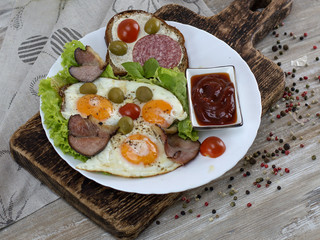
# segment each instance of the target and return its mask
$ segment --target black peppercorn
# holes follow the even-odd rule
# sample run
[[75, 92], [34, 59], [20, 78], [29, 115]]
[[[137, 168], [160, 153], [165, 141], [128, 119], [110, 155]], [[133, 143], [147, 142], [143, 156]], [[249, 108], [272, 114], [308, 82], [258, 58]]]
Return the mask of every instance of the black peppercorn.
[[283, 145], [285, 146], [283, 146], [285, 150], [289, 150], [290, 149], [290, 145], [287, 143], [285, 144]]

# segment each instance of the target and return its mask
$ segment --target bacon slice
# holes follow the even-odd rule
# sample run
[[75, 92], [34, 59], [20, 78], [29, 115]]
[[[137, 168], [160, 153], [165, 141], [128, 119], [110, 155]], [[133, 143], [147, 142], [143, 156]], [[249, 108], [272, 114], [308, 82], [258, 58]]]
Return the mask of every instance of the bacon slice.
[[185, 140], [179, 137], [177, 133], [172, 135], [167, 135], [166, 141], [165, 144], [165, 150], [166, 154], [171, 160], [175, 162], [183, 165], [187, 163], [195, 158], [199, 152], [200, 148], [200, 142], [198, 141]]
[[163, 129], [158, 126], [154, 125], [152, 128], [155, 133], [159, 134], [161, 139], [164, 144], [165, 152], [168, 158], [177, 163], [184, 165], [195, 158], [198, 154], [200, 150], [200, 142], [198, 141], [185, 140], [179, 137], [178, 133], [172, 134], [166, 134], [164, 129]]
[[74, 55], [76, 62], [81, 66], [72, 66], [69, 68], [69, 72], [71, 76], [82, 82], [91, 82], [98, 78], [103, 72], [106, 68], [106, 64], [101, 58], [90, 46], [86, 46], [85, 50], [78, 48], [74, 51]]
[[103, 150], [106, 146], [110, 139], [115, 133], [118, 127], [116, 126], [112, 126], [100, 125], [91, 115], [87, 118], [83, 118], [78, 114], [70, 117], [68, 124], [69, 133], [68, 137], [69, 145], [77, 152], [85, 156], [91, 157], [97, 154]]

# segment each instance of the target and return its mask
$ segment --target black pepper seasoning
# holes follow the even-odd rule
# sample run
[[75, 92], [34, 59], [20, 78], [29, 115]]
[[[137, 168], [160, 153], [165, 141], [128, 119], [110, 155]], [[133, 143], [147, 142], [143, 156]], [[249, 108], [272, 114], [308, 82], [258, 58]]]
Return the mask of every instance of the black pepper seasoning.
[[290, 145], [287, 143], [285, 144], [283, 145], [285, 146], [283, 146], [285, 150], [289, 150], [290, 149]]
[[248, 191], [247, 189], [245, 193], [247, 194], [245, 195], [247, 195], [251, 194], [250, 193], [249, 189]]
[[281, 186], [277, 186], [277, 189], [280, 190], [281, 190]]

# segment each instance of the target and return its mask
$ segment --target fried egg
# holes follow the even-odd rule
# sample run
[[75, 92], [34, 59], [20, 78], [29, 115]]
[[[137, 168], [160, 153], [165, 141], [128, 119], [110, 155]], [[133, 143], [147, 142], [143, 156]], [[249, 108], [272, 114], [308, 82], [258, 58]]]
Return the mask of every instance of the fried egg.
[[136, 120], [134, 129], [128, 134], [124, 134], [118, 133], [111, 138], [106, 148], [101, 152], [88, 160], [84, 163], [77, 165], [77, 168], [82, 170], [98, 172], [106, 172], [114, 175], [126, 177], [148, 177], [166, 173], [172, 171], [182, 165], [177, 163], [176, 163], [167, 158], [164, 148], [164, 145], [159, 135], [152, 130], [152, 124], [146, 123], [141, 119], [137, 121]]
[[[126, 134], [117, 132], [109, 141], [105, 149], [85, 162], [78, 165], [78, 169], [90, 171], [106, 172], [115, 175], [126, 177], [145, 177], [157, 175], [172, 171], [181, 165], [172, 161], [167, 157], [164, 149], [164, 145], [159, 134], [152, 130], [154, 125], [159, 125], [164, 128], [168, 127], [176, 120], [182, 120], [186, 118], [188, 114], [184, 111], [180, 102], [175, 95], [163, 88], [155, 85], [124, 80], [117, 80], [105, 78], [100, 78], [94, 81], [97, 88], [97, 94], [81, 94], [79, 90], [83, 83], [77, 83], [70, 86], [64, 91], [64, 100], [61, 114], [68, 120], [72, 115], [79, 114], [83, 117], [91, 115], [103, 124], [110, 125], [116, 125], [122, 116], [118, 110], [127, 103], [136, 103], [141, 109], [140, 116], [133, 121], [134, 126], [132, 131]], [[142, 86], [150, 88], [153, 94], [152, 99], [146, 102], [140, 102], [136, 97], [136, 89]], [[120, 88], [123, 92], [125, 97], [123, 103], [114, 103], [108, 99], [108, 93], [110, 89], [116, 87]]]
[[[145, 121], [153, 124], [157, 124], [163, 127], [168, 127], [176, 120], [182, 120], [186, 118], [188, 114], [184, 111], [180, 102], [174, 94], [160, 86], [124, 80], [117, 80], [105, 78], [100, 78], [94, 81], [97, 88], [97, 94], [81, 94], [79, 89], [85, 83], [75, 83], [68, 87], [64, 92], [64, 101], [61, 112], [64, 118], [69, 119], [71, 115], [79, 114], [83, 117], [92, 116], [104, 124], [109, 125], [116, 125], [121, 117], [118, 109], [128, 103], [135, 103], [140, 107], [141, 111], [140, 117]], [[152, 90], [153, 98], [149, 101], [145, 103], [141, 103], [135, 96], [136, 89], [141, 86], [146, 86]], [[107, 98], [109, 90], [115, 87], [119, 88], [124, 92], [125, 99], [122, 103], [118, 104], [111, 101]]]

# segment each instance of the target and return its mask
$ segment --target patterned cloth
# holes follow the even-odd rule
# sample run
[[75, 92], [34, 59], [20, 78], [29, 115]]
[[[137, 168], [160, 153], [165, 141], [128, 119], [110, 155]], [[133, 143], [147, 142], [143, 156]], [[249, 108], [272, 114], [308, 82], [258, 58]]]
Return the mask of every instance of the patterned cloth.
[[201, 15], [212, 16], [211, 12], [202, 0], [115, 0], [111, 1], [99, 0], [62, 0], [58, 1], [38, 0], [17, 0], [14, 5], [7, 31], [0, 53], [0, 64], [1, 68], [0, 75], [1, 86], [0, 91], [0, 199], [0, 229], [5, 227], [45, 206], [59, 197], [20, 166], [11, 158], [8, 143], [11, 136], [18, 128], [39, 111], [38, 83], [48, 72], [51, 66], [62, 52], [64, 44], [74, 39], [78, 39], [95, 30], [104, 26], [113, 15], [119, 12], [130, 9], [140, 9], [150, 12], [154, 12], [165, 4], [176, 3], [184, 6]]

